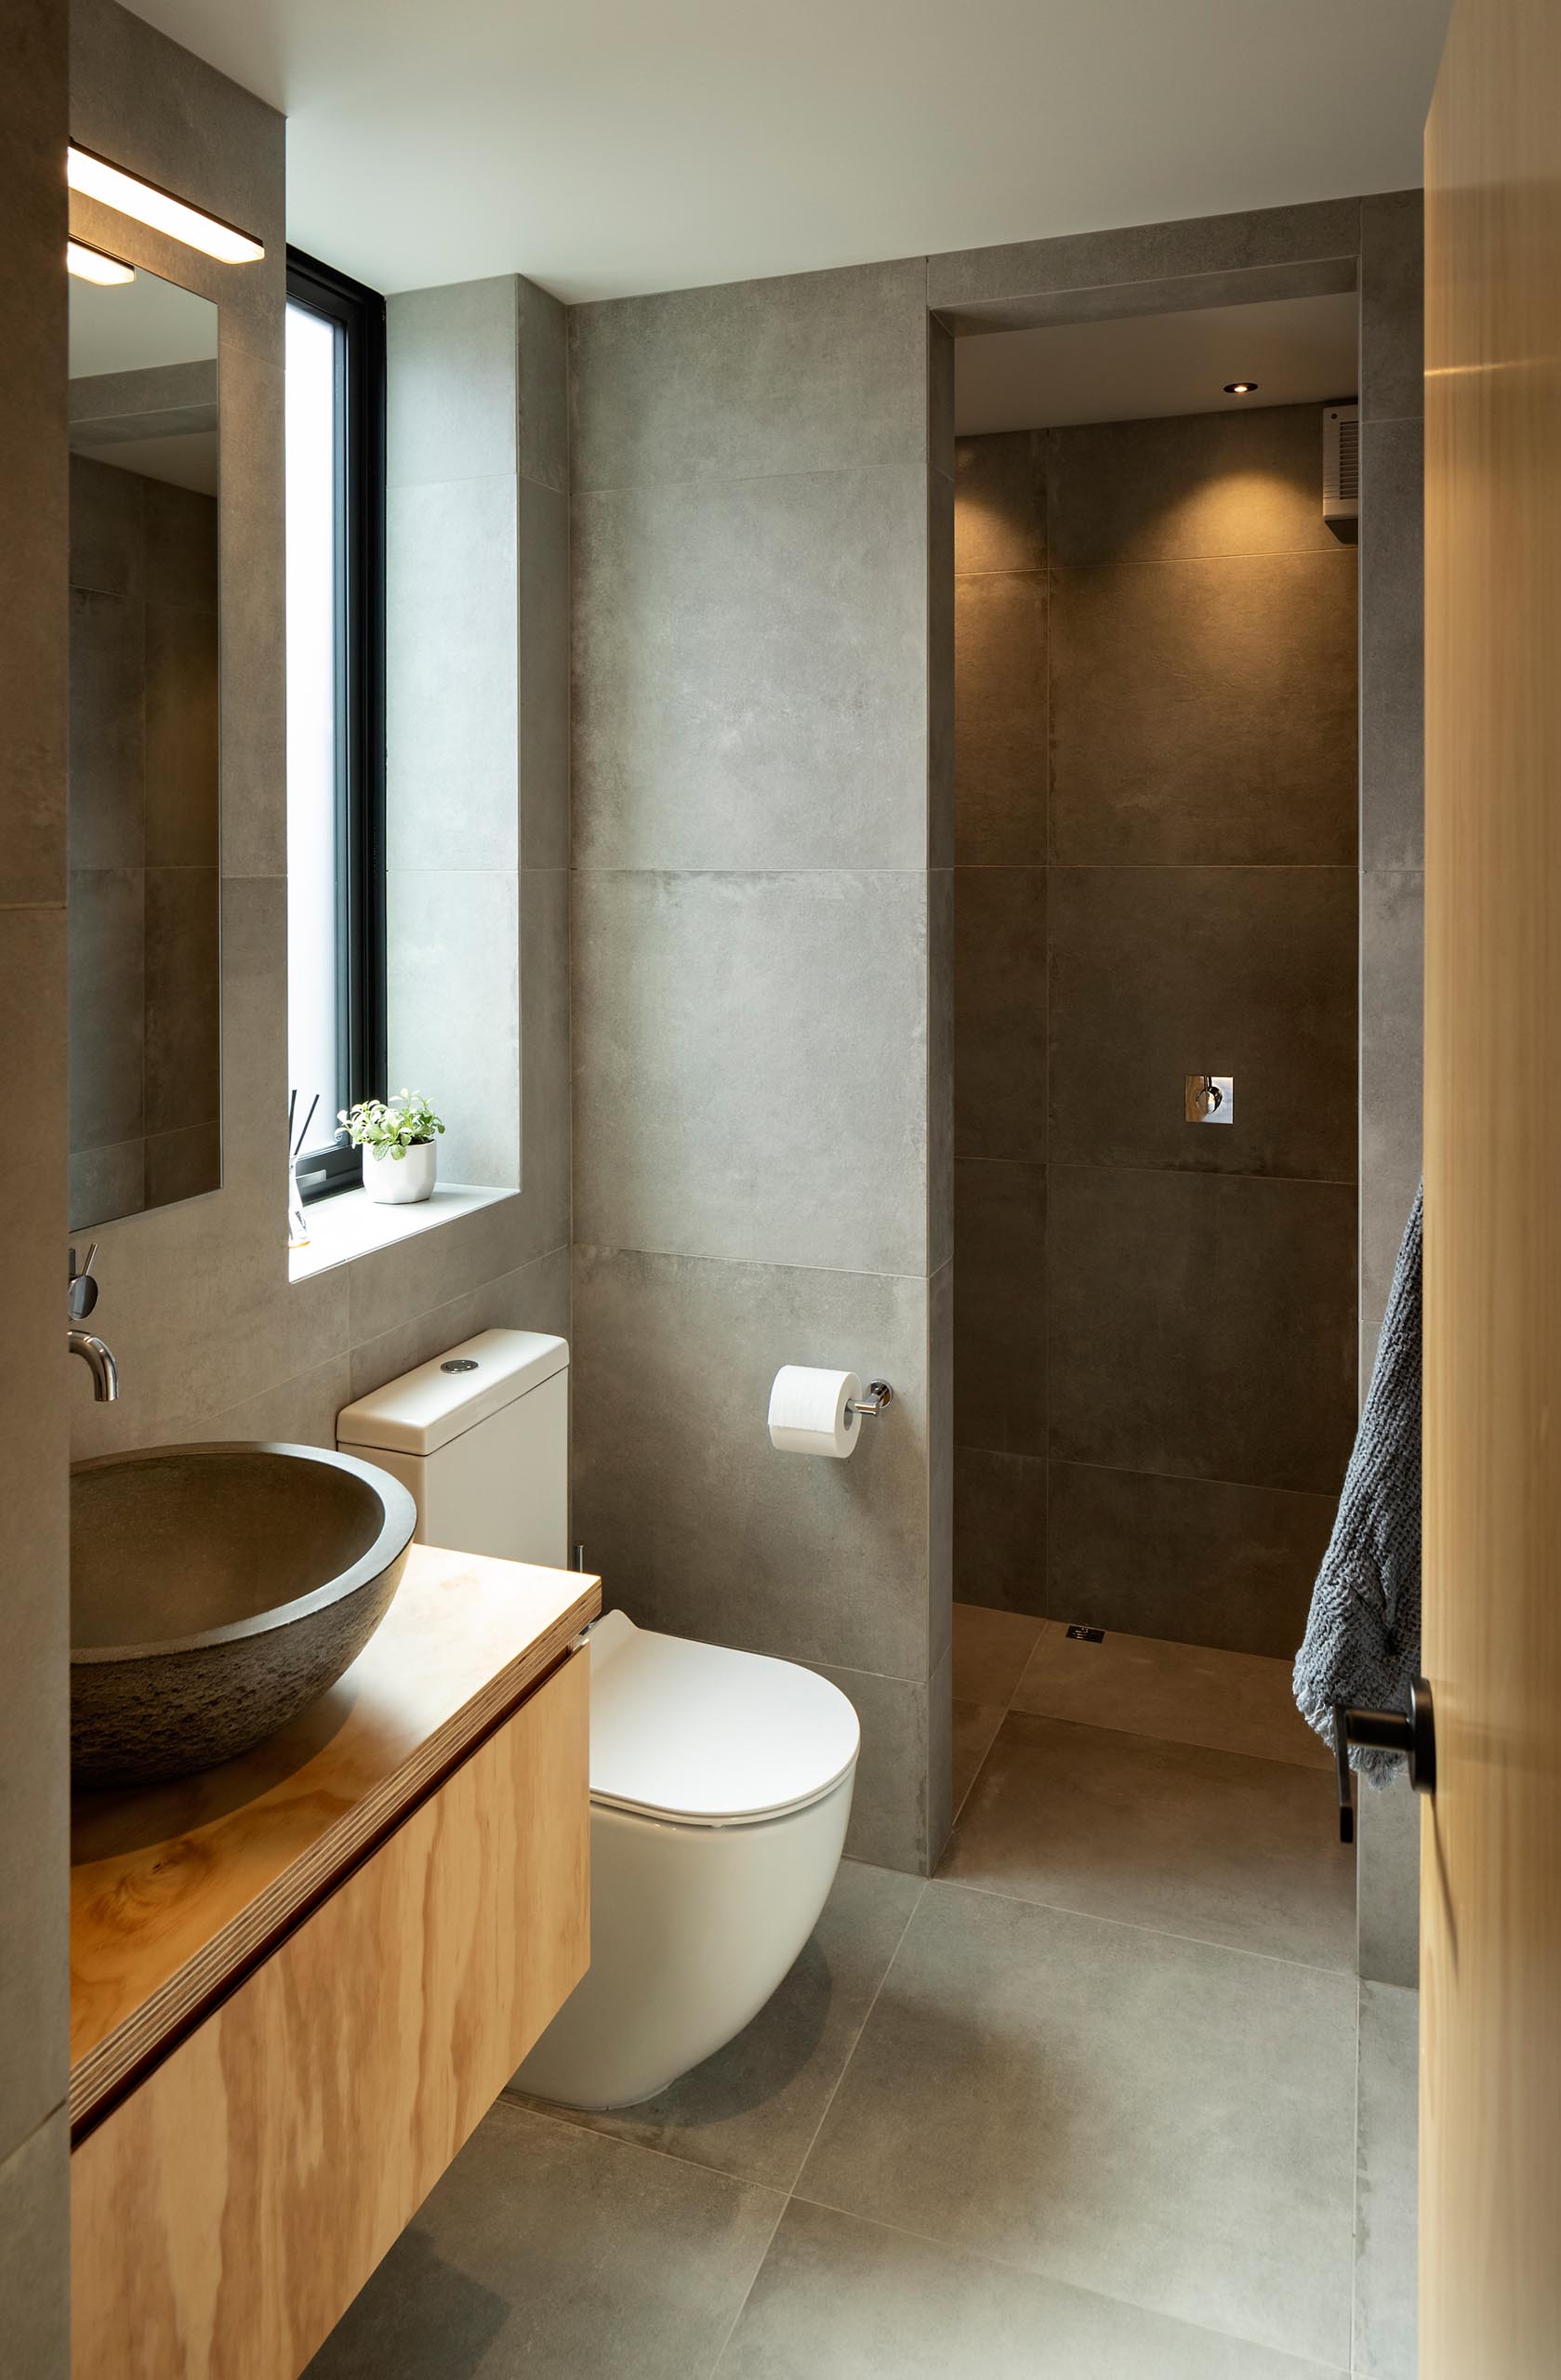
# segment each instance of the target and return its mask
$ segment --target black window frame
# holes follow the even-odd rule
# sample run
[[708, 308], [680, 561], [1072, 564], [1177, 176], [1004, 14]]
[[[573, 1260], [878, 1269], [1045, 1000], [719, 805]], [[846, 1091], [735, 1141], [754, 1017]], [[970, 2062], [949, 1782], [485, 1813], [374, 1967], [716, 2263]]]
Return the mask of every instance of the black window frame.
[[[386, 313], [383, 295], [289, 245], [286, 298], [325, 318], [340, 330], [343, 368], [337, 376], [335, 602], [338, 705], [336, 763], [337, 892], [337, 1020], [338, 1075], [349, 1105], [387, 1095], [385, 788]], [[362, 1185], [362, 1157], [332, 1117], [317, 1117], [298, 1163], [298, 1192], [305, 1203]]]

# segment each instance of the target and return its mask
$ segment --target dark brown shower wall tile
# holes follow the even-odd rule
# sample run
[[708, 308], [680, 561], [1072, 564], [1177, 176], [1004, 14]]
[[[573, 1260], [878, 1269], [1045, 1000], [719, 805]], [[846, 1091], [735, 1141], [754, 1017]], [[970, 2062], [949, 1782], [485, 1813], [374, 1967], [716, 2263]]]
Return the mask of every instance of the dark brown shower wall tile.
[[1118, 1171], [1054, 1165], [1049, 1173], [1049, 1308], [1052, 1451], [1061, 1460], [1201, 1478], [1337, 1494], [1349, 1453], [1356, 1417], [1356, 1194], [1353, 1185], [1156, 1170]]
[[1044, 1617], [1047, 1607], [1047, 1461], [1035, 1458], [956, 1447], [954, 1480], [954, 1595], [957, 1602]]
[[958, 573], [1031, 571], [1044, 568], [1047, 557], [1046, 433], [1038, 430], [960, 438], [955, 445], [956, 522], [955, 568]]
[[955, 1166], [955, 1246], [954, 1405], [956, 1443], [1031, 1456], [1046, 1453], [1045, 1240], [1045, 1169], [1039, 1165], [964, 1160]]
[[135, 868], [142, 864], [144, 849], [144, 612], [140, 600], [73, 588], [70, 595], [68, 841], [71, 866], [76, 869]]
[[143, 493], [149, 483], [139, 475], [81, 455], [70, 457], [70, 582], [72, 588], [139, 598], [142, 592], [145, 536]]
[[159, 868], [146, 870], [146, 976], [145, 1074], [146, 1125], [150, 1136], [209, 1122], [218, 1112], [219, 1056], [219, 893], [215, 868]]
[[218, 507], [216, 497], [163, 482], [148, 480], [145, 484], [146, 590], [148, 601], [191, 605], [215, 611], [218, 600]]
[[1356, 847], [1356, 681], [1355, 553], [1343, 548], [1329, 553], [1155, 563], [1090, 564], [1054, 570], [1051, 610], [1052, 695], [1051, 848], [1054, 859], [1077, 865], [1290, 863], [1354, 865]]
[[958, 863], [1043, 863], [1046, 857], [1047, 692], [1047, 594], [1044, 575], [1028, 573], [960, 577], [955, 581], [955, 691], [954, 712], [955, 854]]
[[1198, 558], [1338, 552], [1338, 542], [1322, 517], [1323, 406], [1310, 404], [1073, 427], [1051, 431], [1049, 438], [1051, 552], [1056, 562], [1160, 562]]
[[1028, 867], [959, 867], [955, 873], [955, 1156], [1042, 1163], [1046, 1154], [1046, 871]]
[[1332, 1496], [1052, 1462], [1049, 1480], [1048, 1607], [1058, 1619], [1144, 1636], [1212, 1646], [1244, 1653], [1289, 1658], [1301, 1643], [1313, 1582], [1328, 1543], [1337, 1502]]
[[145, 629], [146, 857], [148, 865], [215, 867], [218, 856], [218, 624], [216, 615], [194, 607], [156, 602], [147, 604]]
[[[1051, 1156], [1061, 1162], [1354, 1180], [1356, 1170], [1357, 876], [1347, 867], [1053, 868], [1050, 879]], [[1205, 1127], [1184, 1120], [1185, 1075], [1203, 1072], [1234, 1076], [1233, 1122]]]

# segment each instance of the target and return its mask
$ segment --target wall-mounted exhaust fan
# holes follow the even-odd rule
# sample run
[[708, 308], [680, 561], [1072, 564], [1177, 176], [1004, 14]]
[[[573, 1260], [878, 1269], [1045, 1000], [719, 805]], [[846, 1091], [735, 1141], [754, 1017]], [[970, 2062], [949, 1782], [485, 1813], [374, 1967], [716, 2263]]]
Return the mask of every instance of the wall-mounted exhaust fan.
[[1337, 527], [1335, 533], [1347, 537], [1354, 534], [1359, 512], [1359, 403], [1327, 406], [1324, 415], [1323, 519]]

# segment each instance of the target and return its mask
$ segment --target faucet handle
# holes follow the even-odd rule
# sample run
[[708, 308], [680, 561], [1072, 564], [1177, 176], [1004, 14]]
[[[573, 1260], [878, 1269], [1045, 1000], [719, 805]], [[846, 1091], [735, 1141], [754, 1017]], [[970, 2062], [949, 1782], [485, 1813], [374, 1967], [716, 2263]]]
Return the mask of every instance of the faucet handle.
[[73, 1322], [81, 1323], [91, 1314], [98, 1301], [99, 1286], [92, 1273], [98, 1245], [95, 1241], [89, 1244], [84, 1265], [77, 1271], [74, 1246], [70, 1250], [70, 1274], [68, 1302], [70, 1316]]

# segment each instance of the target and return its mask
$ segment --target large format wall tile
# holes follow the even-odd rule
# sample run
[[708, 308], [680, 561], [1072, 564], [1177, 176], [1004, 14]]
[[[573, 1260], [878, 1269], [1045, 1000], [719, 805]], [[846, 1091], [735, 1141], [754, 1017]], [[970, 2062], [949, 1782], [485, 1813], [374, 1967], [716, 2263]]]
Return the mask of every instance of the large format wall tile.
[[144, 477], [84, 456], [69, 457], [70, 587], [121, 598], [139, 598], [143, 594], [145, 545]]
[[582, 866], [728, 868], [925, 866], [927, 845], [927, 482], [920, 457], [890, 467], [577, 493], [574, 509], [576, 859]]
[[1052, 1451], [1065, 1461], [1337, 1494], [1354, 1436], [1356, 1199], [1354, 1185], [1162, 1171], [1117, 1171], [1053, 1165], [1049, 1177]]
[[1421, 1176], [1422, 1161], [1422, 1017], [1424, 961], [1424, 880], [1418, 871], [1367, 871], [1361, 878], [1361, 1034], [1360, 1038], [1361, 1170], [1360, 1289], [1361, 1387], [1367, 1384], [1396, 1257]]
[[[1053, 868], [1050, 880], [1050, 1153], [1059, 1162], [1286, 1174], [1351, 1181], [1356, 1173], [1356, 874], [1344, 867]], [[1233, 1123], [1192, 1126], [1184, 1118], [1184, 1077], [1204, 1072], [1235, 1077]]]
[[[924, 1686], [928, 1673], [927, 1289], [925, 1279], [724, 1263], [578, 1247], [574, 1288], [575, 1523], [590, 1567], [602, 1573], [607, 1599], [644, 1624], [752, 1650], [892, 1675]], [[784, 1363], [843, 1368], [893, 1383], [896, 1401], [883, 1420], [865, 1423], [858, 1450], [845, 1461], [777, 1452], [765, 1427], [771, 1382]]]
[[517, 919], [519, 879], [515, 872], [390, 868], [387, 873], [387, 936], [390, 954], [388, 999], [388, 1068], [390, 1089], [422, 1091], [448, 1127], [439, 1151], [440, 1172], [451, 1182], [503, 1187], [519, 1182], [520, 1032]]
[[853, 269], [780, 277], [576, 307], [569, 314], [574, 370], [573, 459], [575, 487], [586, 490], [702, 478], [839, 470], [926, 458], [926, 267], [915, 258]]
[[1330, 1495], [1052, 1461], [1050, 1470], [1046, 1609], [1055, 1619], [1149, 1637], [1225, 1647], [1233, 1651], [1288, 1659], [1301, 1643], [1315, 1578], [1328, 1543], [1337, 1503]]
[[1361, 863], [1363, 868], [1415, 868], [1424, 865], [1423, 787], [1424, 753], [1422, 429], [1418, 417], [1361, 424], [1361, 574], [1360, 712]]
[[[936, 1861], [947, 1834], [947, 1815], [933, 1825], [929, 1817], [930, 1786], [947, 1772], [933, 1742], [934, 1695], [942, 1701], [935, 1724], [946, 1727], [953, 1716], [946, 1675], [928, 1682], [810, 1663], [846, 1694], [858, 1714], [861, 1741], [844, 1856], [915, 1875], [926, 1875]], [[938, 1788], [946, 1801], [946, 1781]]]
[[1206, 414], [1075, 427], [1051, 432], [1049, 479], [1051, 550], [1057, 563], [1138, 562], [1340, 552], [1338, 541], [1321, 515], [1322, 408], [1316, 403], [1220, 415]]
[[119, 1143], [138, 1136], [143, 1129], [145, 871], [135, 869], [72, 870], [70, 880], [70, 1003], [75, 1032], [69, 1067], [71, 1145], [76, 1148]]
[[1048, 554], [1046, 461], [1048, 434], [1038, 430], [964, 438], [957, 442], [955, 456], [957, 498], [956, 512], [955, 568], [958, 574], [1032, 572], [1045, 569]]
[[959, 1602], [1042, 1617], [1047, 1611], [1048, 1463], [1045, 1460], [958, 1446], [954, 1457], [954, 1595]]
[[1360, 399], [1362, 424], [1420, 416], [1423, 409], [1423, 192], [1409, 190], [1367, 196], [1360, 203]]
[[387, 301], [387, 484], [391, 488], [461, 480], [515, 476], [517, 459], [516, 354], [518, 283], [512, 274], [392, 295]]
[[956, 857], [959, 863], [1045, 863], [1047, 837], [1047, 582], [1042, 573], [963, 575], [955, 581], [957, 684], [955, 710]]
[[1040, 1162], [1046, 1157], [1047, 967], [1046, 921], [1047, 875], [1041, 867], [965, 867], [955, 870], [955, 1145], [957, 1157]]
[[955, 1435], [959, 1445], [1033, 1456], [1046, 1454], [1045, 1168], [1034, 1165], [963, 1160], [956, 1168]]
[[1355, 863], [1356, 782], [1355, 554], [1343, 548], [1328, 553], [1069, 567], [1054, 573], [1051, 626], [1052, 760], [1052, 847], [1054, 858], [1070, 864]]
[[[217, 1119], [219, 1104], [219, 888], [215, 867], [149, 867], [144, 875], [146, 935], [144, 1080], [147, 1131], [160, 1134]], [[216, 1188], [215, 1175], [202, 1185]]]
[[[0, 2369], [20, 2380], [63, 2380], [70, 2365], [69, 2262], [70, 2217], [70, 2148], [68, 2113], [61, 2106], [7, 2157], [0, 2156]], [[36, 1853], [35, 1836], [29, 1845]]]
[[216, 869], [218, 856], [219, 800], [218, 716], [218, 621], [216, 608], [148, 602], [145, 610], [146, 858], [149, 865]]
[[758, 876], [638, 874], [586, 869], [575, 876], [576, 1238], [594, 1245], [895, 1273], [927, 1269], [927, 1067], [926, 875], [905, 871]]
[[[70, 741], [69, 842], [71, 864], [74, 869], [129, 869], [140, 866], [144, 856], [145, 613], [140, 599], [99, 592], [73, 584], [70, 595]], [[127, 482], [137, 475], [116, 470], [111, 476]]]

